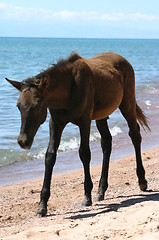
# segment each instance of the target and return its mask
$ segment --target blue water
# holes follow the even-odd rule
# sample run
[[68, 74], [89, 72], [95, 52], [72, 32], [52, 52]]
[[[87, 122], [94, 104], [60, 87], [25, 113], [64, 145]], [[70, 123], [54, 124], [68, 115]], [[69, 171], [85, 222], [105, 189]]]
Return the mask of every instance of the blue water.
[[[49, 134], [48, 129], [48, 117], [45, 123], [40, 128], [37, 134], [33, 145], [31, 151], [21, 150], [16, 140], [20, 129], [20, 114], [15, 105], [19, 95], [18, 91], [15, 89], [5, 81], [5, 77], [20, 81], [24, 79], [35, 75], [44, 69], [48, 68], [50, 64], [57, 62], [60, 57], [66, 57], [74, 50], [84, 57], [90, 57], [98, 53], [110, 51], [116, 52], [124, 56], [131, 63], [134, 68], [136, 77], [136, 93], [138, 102], [150, 118], [154, 115], [158, 113], [159, 103], [159, 40], [146, 40], [124, 39], [79, 39], [25, 38], [4, 38], [0, 38], [0, 164], [1, 168], [8, 165], [13, 165], [17, 162], [24, 162], [32, 160], [39, 160], [43, 159], [47, 147]], [[61, 145], [60, 146], [60, 151], [63, 152], [78, 148], [79, 142], [79, 133], [77, 127], [69, 124], [64, 132]], [[122, 141], [123, 132], [126, 127], [126, 123], [120, 116], [119, 111], [116, 111], [110, 119], [110, 126], [112, 135], [117, 137], [114, 144], [115, 149], [117, 146], [116, 142]], [[92, 123], [91, 140], [92, 142], [100, 140], [94, 122]]]

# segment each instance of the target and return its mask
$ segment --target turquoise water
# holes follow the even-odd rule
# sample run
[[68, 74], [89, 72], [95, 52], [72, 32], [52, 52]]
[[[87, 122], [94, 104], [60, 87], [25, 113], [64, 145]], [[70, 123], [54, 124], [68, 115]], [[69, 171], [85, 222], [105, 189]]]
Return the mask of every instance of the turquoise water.
[[[40, 160], [44, 159], [44, 155], [47, 147], [49, 134], [48, 129], [48, 117], [45, 123], [41, 126], [37, 134], [33, 145], [31, 151], [22, 150], [17, 143], [17, 137], [19, 133], [20, 125], [20, 114], [15, 105], [19, 95], [18, 91], [11, 86], [5, 81], [5, 77], [19, 81], [37, 74], [42, 70], [48, 68], [50, 64], [57, 62], [60, 57], [66, 57], [74, 50], [84, 57], [90, 57], [98, 53], [110, 51], [116, 52], [124, 56], [134, 67], [136, 78], [136, 93], [138, 102], [150, 118], [152, 117], [155, 127], [155, 120], [153, 115], [158, 113], [159, 101], [159, 40], [110, 39], [73, 39], [29, 38], [0, 38], [0, 164], [1, 168], [9, 165], [13, 165], [17, 162], [28, 162], [31, 160]], [[70, 124], [65, 129], [59, 151], [64, 152], [77, 149], [79, 144], [79, 133], [77, 127]], [[111, 117], [109, 122], [111, 131], [114, 138], [114, 148], [118, 148], [118, 142], [125, 138], [126, 123], [120, 115], [119, 111], [116, 111]], [[99, 137], [94, 122], [92, 123], [91, 140], [93, 142], [98, 141]]]

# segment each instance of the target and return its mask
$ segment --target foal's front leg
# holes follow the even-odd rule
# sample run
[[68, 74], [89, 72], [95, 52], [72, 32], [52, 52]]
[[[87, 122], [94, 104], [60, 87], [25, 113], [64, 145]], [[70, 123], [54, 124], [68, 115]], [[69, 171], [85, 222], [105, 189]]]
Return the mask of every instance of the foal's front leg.
[[39, 206], [37, 210], [37, 215], [44, 216], [47, 214], [47, 203], [50, 196], [50, 189], [52, 173], [53, 169], [56, 159], [57, 150], [59, 146], [60, 141], [62, 132], [66, 124], [55, 122], [50, 117], [50, 124], [49, 122], [50, 132], [50, 138], [48, 148], [45, 157], [45, 173], [43, 185], [41, 192], [41, 197]]
[[90, 163], [91, 155], [89, 145], [90, 126], [90, 120], [84, 119], [83, 118], [79, 125], [80, 131], [81, 141], [80, 145], [79, 152], [80, 157], [83, 164], [84, 170], [84, 190], [85, 194], [84, 199], [82, 203], [83, 206], [88, 206], [92, 205], [92, 200], [91, 193], [93, 186], [93, 185], [90, 174]]

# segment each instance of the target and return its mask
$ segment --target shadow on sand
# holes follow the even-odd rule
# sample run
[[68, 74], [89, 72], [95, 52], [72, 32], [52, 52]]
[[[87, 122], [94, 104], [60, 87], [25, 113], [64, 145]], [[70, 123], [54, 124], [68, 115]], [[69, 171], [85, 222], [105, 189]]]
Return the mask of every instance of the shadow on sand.
[[[129, 207], [138, 203], [146, 202], [151, 201], [159, 201], [159, 192], [157, 191], [148, 191], [143, 194], [133, 195], [123, 196], [119, 196], [115, 199], [124, 198], [128, 198], [118, 203], [108, 204], [104, 204], [101, 202], [97, 203], [94, 205], [96, 208], [92, 214], [92, 209], [89, 207], [85, 209], [81, 210], [77, 212], [72, 212], [73, 215], [65, 218], [68, 219], [72, 219], [74, 220], [79, 219], [92, 217], [109, 212], [114, 211], [118, 211], [120, 208]], [[71, 212], [68, 213], [66, 213], [71, 215]]]

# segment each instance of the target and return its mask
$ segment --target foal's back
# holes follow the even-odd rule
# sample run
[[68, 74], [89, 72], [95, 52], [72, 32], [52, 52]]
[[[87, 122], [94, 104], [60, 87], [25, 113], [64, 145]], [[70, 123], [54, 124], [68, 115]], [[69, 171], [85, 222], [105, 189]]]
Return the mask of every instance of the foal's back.
[[125, 91], [135, 93], [135, 89], [134, 72], [132, 67], [130, 63], [126, 59], [119, 55], [114, 53], [103, 53], [95, 56], [89, 59], [84, 59], [89, 66], [94, 75], [93, 79], [94, 91], [94, 108], [93, 119], [100, 119], [105, 117], [109, 115], [119, 107], [122, 101], [124, 95], [126, 94]]
[[94, 56], [94, 57], [87, 59], [86, 60], [87, 63], [96, 76], [100, 77], [101, 76], [102, 76], [108, 80], [109, 78], [113, 80], [115, 78], [121, 81], [122, 84], [126, 74], [132, 74], [133, 79], [134, 77], [134, 73], [133, 69], [131, 65], [125, 58], [118, 54], [111, 52], [106, 52]]

